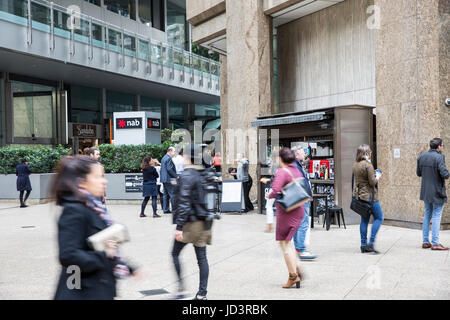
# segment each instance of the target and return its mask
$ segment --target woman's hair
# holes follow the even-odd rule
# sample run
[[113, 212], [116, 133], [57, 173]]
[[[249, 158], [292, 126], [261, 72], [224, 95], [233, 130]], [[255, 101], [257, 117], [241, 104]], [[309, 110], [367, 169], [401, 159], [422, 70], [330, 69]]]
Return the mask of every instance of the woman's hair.
[[356, 157], [356, 162], [361, 162], [359, 161], [367, 160], [370, 155], [371, 151], [372, 153], [370, 146], [366, 144], [365, 144], [358, 146]]
[[286, 164], [290, 164], [294, 162], [296, 158], [295, 157], [294, 152], [289, 148], [285, 147], [281, 149], [279, 153], [279, 157], [281, 158], [282, 162]]
[[147, 156], [143, 158], [141, 165], [141, 169], [144, 170], [148, 168], [148, 167], [152, 165], [152, 158], [151, 156]]
[[87, 197], [79, 191], [78, 183], [82, 180], [85, 180], [87, 176], [92, 170], [94, 166], [99, 164], [96, 160], [88, 156], [82, 155], [77, 155], [73, 156], [65, 156], [59, 161], [56, 167], [56, 175], [52, 180], [50, 190], [50, 194], [55, 200], [57, 205], [60, 205], [63, 201], [63, 196], [72, 195], [81, 200], [83, 200]]

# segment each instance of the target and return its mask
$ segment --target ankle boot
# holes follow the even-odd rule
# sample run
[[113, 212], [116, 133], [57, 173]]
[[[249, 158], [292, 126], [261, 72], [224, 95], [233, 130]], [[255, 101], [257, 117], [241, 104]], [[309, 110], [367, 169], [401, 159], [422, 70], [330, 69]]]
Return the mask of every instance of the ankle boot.
[[300, 279], [297, 273], [296, 273], [291, 274], [290, 272], [288, 282], [281, 288], [291, 288], [295, 283], [296, 287], [296, 288], [300, 288]]
[[297, 265], [297, 269], [296, 269], [298, 277], [299, 277], [300, 281], [303, 281], [305, 277], [304, 278], [304, 274], [298, 266]]

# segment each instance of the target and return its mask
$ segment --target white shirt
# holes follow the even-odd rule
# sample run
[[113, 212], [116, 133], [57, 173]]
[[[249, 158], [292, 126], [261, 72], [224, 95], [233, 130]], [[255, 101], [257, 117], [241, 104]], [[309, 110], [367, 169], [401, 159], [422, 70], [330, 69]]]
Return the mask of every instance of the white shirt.
[[174, 163], [176, 169], [176, 173], [179, 174], [184, 171], [184, 159], [181, 155], [177, 155], [172, 159]]

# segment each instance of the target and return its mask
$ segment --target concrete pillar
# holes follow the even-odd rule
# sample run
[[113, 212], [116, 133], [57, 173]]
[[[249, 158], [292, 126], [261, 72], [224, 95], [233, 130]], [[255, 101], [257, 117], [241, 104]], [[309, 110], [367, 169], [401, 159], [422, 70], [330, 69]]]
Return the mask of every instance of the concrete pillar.
[[162, 100], [161, 113], [161, 129], [164, 129], [169, 128], [169, 100]]
[[[245, 1], [231, 0], [226, 2], [227, 28], [227, 60], [226, 67], [227, 71], [226, 82], [221, 82], [221, 87], [226, 86], [227, 108], [222, 107], [222, 129], [227, 136], [227, 129], [241, 130], [257, 137], [256, 129], [252, 128], [250, 122], [258, 116], [271, 114], [273, 96], [272, 91], [272, 82], [273, 78], [272, 61], [273, 52], [272, 47], [272, 18], [263, 13], [263, 0], [249, 0]], [[243, 152], [247, 158], [257, 160], [257, 145], [250, 136], [245, 137], [238, 133], [236, 139], [246, 143], [247, 147], [234, 151], [228, 149], [227, 143], [223, 144], [224, 161], [231, 159], [236, 159], [236, 152]], [[254, 182], [251, 192], [251, 199], [256, 199], [257, 189], [256, 161], [252, 161], [250, 172]], [[225, 168], [230, 167], [226, 163]]]
[[[448, 26], [450, 7], [448, 0], [416, 1], [401, 1], [375, 0], [375, 5], [380, 8], [381, 26], [375, 34], [376, 68], [377, 134], [377, 157], [378, 167], [385, 172], [379, 186], [380, 198], [387, 224], [417, 228], [421, 228], [424, 212], [424, 203], [419, 200], [421, 179], [416, 176], [417, 157], [423, 152], [429, 150], [429, 141], [435, 137], [442, 137], [445, 145], [450, 143], [450, 133], [447, 126], [450, 121], [450, 113], [444, 102], [449, 86], [449, 55]], [[441, 227], [450, 228], [450, 206], [446, 205], [444, 210]], [[450, 151], [447, 147], [445, 151], [446, 159], [450, 159]], [[400, 152], [400, 157], [394, 157], [394, 152], [397, 148]]]

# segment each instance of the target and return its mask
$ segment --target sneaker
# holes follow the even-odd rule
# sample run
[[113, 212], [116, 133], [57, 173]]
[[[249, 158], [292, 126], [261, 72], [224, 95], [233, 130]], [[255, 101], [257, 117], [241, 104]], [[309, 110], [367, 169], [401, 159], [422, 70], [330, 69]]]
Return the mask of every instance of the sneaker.
[[304, 252], [297, 252], [298, 255], [301, 260], [312, 260], [316, 258], [316, 256], [311, 253], [307, 251], [302, 251]]

